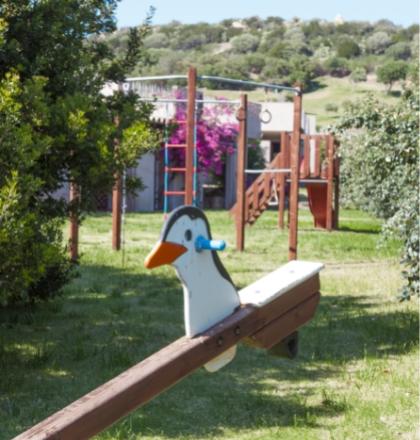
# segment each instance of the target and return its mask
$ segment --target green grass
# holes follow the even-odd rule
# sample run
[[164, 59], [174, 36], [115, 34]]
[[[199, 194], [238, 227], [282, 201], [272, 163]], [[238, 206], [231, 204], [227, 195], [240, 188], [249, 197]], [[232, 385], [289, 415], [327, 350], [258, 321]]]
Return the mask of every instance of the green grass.
[[[293, 361], [268, 356], [264, 351], [240, 346], [236, 360], [215, 375], [201, 369], [100, 435], [98, 439], [241, 439], [415, 439], [418, 422], [418, 302], [399, 303], [396, 299], [401, 283], [398, 262], [398, 243], [389, 243], [378, 248], [380, 225], [378, 221], [357, 211], [342, 210], [340, 231], [330, 233], [314, 230], [308, 211], [300, 212], [299, 258], [325, 262], [326, 267], [321, 276], [322, 298], [316, 317], [300, 331], [300, 355]], [[162, 222], [162, 214], [128, 214], [126, 224], [125, 266], [122, 266], [122, 253], [111, 252], [110, 215], [89, 216], [81, 230], [82, 257], [79, 278], [66, 288], [63, 297], [31, 309], [1, 310], [0, 317], [0, 439], [8, 439], [146, 357], [183, 334], [182, 301], [181, 286], [170, 266], [147, 272], [143, 267], [143, 259], [157, 239]], [[271, 211], [264, 214], [253, 227], [247, 229], [245, 254], [234, 252], [234, 224], [226, 212], [209, 212], [214, 237], [228, 240], [229, 249], [220, 255], [237, 286], [243, 287], [286, 261], [287, 232], [276, 229], [276, 213]]]
[[[354, 102], [364, 97], [370, 92], [381, 101], [391, 104], [397, 104], [398, 98], [393, 94], [387, 94], [385, 85], [377, 82], [376, 77], [371, 75], [366, 82], [355, 83], [351, 82], [349, 78], [320, 77], [318, 80], [319, 88], [312, 92], [304, 94], [303, 101], [303, 107], [306, 112], [315, 114], [317, 117], [317, 125], [323, 127], [336, 121], [338, 116], [343, 112], [343, 104], [346, 102]], [[337, 106], [337, 111], [327, 112], [326, 107], [329, 103]]]

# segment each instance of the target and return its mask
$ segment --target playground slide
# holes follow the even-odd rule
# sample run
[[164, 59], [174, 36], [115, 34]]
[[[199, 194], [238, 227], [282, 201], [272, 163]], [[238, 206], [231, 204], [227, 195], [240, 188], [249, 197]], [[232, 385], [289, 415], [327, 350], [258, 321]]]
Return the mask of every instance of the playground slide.
[[327, 194], [327, 185], [315, 183], [315, 184], [308, 183], [306, 186], [307, 190], [309, 206], [311, 212], [314, 218], [314, 226], [320, 228], [326, 228]]

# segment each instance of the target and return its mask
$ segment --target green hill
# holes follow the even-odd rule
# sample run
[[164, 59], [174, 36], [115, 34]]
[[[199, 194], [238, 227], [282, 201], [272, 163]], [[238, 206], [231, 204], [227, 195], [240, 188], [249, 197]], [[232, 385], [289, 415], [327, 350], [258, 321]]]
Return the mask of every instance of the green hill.
[[[316, 113], [320, 125], [331, 123], [342, 109], [343, 104], [371, 91], [382, 99], [392, 102], [396, 97], [385, 93], [386, 86], [375, 81], [379, 67], [395, 63], [399, 69], [393, 90], [398, 92], [399, 80], [417, 74], [419, 46], [419, 27], [416, 23], [406, 28], [396, 25], [388, 20], [381, 20], [375, 23], [363, 22], [330, 22], [323, 20], [302, 21], [298, 19], [286, 21], [279, 17], [270, 17], [264, 20], [256, 17], [240, 20], [227, 20], [214, 24], [203, 23], [187, 24], [176, 22], [152, 27], [151, 32], [143, 41], [149, 55], [149, 63], [138, 65], [127, 75], [161, 75], [185, 72], [190, 65], [196, 66], [201, 74], [278, 83], [290, 85], [300, 82], [305, 90], [304, 106], [306, 111]], [[118, 56], [128, 40], [128, 29], [122, 29], [104, 36]], [[251, 99], [267, 99], [264, 91], [251, 92]], [[229, 90], [213, 90], [215, 94], [230, 96]], [[217, 88], [217, 83], [207, 86]]]

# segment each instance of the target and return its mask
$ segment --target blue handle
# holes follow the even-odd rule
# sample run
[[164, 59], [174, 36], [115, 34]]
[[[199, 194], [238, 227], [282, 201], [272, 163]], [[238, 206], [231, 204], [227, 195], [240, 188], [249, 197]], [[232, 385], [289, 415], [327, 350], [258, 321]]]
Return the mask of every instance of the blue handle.
[[201, 236], [198, 236], [195, 242], [195, 247], [197, 251], [208, 250], [223, 251], [226, 247], [226, 242], [223, 240], [209, 240], [204, 237], [200, 235]]

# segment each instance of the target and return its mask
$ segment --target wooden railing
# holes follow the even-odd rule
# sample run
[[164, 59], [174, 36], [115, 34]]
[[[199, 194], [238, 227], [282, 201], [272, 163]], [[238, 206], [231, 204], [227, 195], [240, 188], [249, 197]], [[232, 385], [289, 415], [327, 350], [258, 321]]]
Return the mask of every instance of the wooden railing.
[[[267, 208], [270, 200], [273, 195], [273, 184], [278, 194], [280, 190], [280, 183], [281, 175], [277, 173], [270, 174], [266, 172], [261, 174], [260, 174], [248, 188], [245, 194], [245, 223], [252, 225], [261, 215]], [[273, 169], [281, 167], [281, 153], [278, 153], [268, 166], [267, 169], [273, 168]], [[231, 208], [231, 212], [234, 216], [237, 208], [236, 204]]]
[[[329, 175], [329, 162], [332, 161], [333, 165], [332, 170], [331, 185], [334, 178], [336, 181], [336, 191], [338, 195], [338, 186], [339, 164], [336, 155], [336, 150], [337, 144], [332, 138], [332, 134], [311, 134], [313, 135], [301, 134], [301, 141], [303, 144], [303, 154], [300, 159], [299, 175], [299, 179], [318, 179], [327, 182]], [[289, 179], [289, 175], [285, 174], [264, 172], [259, 175], [247, 189], [245, 195], [245, 224], [253, 225], [265, 210], [269, 207], [270, 201], [273, 197], [273, 190], [277, 191], [277, 196], [281, 205], [284, 207], [284, 202], [287, 179]], [[290, 168], [290, 149], [292, 133], [286, 132], [281, 132], [281, 152], [277, 154], [267, 167], [267, 170], [272, 169], [281, 169]], [[237, 205], [235, 204], [230, 211], [232, 215], [236, 215]], [[282, 223], [283, 215], [279, 215], [279, 222]], [[311, 141], [315, 142], [311, 149]], [[278, 225], [283, 228], [283, 223]]]

